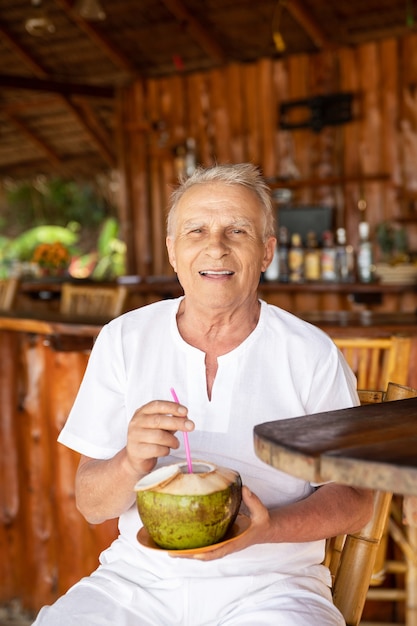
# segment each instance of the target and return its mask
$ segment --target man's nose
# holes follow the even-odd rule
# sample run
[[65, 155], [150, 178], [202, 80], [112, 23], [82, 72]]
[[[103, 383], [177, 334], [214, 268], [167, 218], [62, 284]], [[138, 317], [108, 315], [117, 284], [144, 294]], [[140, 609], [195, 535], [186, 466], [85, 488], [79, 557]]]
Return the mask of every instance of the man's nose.
[[228, 252], [229, 248], [225, 236], [221, 233], [212, 233], [209, 237], [206, 248], [207, 253], [215, 257], [222, 256]]

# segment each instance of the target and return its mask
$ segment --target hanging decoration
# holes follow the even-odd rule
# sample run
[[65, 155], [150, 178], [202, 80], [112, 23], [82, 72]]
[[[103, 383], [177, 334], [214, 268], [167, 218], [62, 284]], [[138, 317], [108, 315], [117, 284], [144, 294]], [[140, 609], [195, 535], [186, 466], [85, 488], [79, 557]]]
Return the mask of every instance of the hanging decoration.
[[185, 69], [184, 62], [182, 58], [179, 54], [174, 54], [172, 58], [174, 66], [175, 66], [176, 70], [181, 71], [182, 71]]
[[42, 6], [42, 0], [31, 0], [31, 4], [33, 8], [33, 12], [25, 22], [25, 30], [31, 35], [37, 37], [43, 37], [54, 33], [56, 29], [52, 21], [49, 17], [46, 10]]
[[77, 0], [74, 6], [74, 11], [84, 19], [88, 21], [102, 21], [106, 18], [106, 14], [99, 0]]
[[287, 0], [278, 0], [274, 13], [272, 23], [272, 34], [275, 47], [278, 53], [282, 54], [286, 50], [286, 45], [283, 36], [281, 32], [282, 14], [287, 4]]
[[324, 95], [318, 95], [311, 98], [281, 102], [279, 111], [280, 113], [279, 128], [286, 130], [290, 130], [304, 128], [309, 128], [316, 132], [320, 132], [325, 126], [333, 126], [347, 123], [353, 120], [353, 113], [352, 109], [354, 94], [350, 92], [341, 92]]

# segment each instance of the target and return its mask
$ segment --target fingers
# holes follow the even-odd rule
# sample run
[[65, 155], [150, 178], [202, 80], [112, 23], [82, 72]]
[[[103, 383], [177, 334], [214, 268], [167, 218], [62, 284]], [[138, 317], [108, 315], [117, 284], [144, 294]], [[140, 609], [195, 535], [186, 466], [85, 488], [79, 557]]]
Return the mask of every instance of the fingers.
[[174, 435], [178, 431], [190, 431], [194, 429], [194, 423], [187, 416], [187, 408], [174, 402], [168, 401], [152, 401], [136, 411], [129, 425], [126, 450], [128, 459], [135, 471], [145, 474], [153, 469], [157, 458], [170, 455], [171, 449], [177, 449], [180, 444], [178, 438]]
[[193, 422], [187, 418], [188, 411], [186, 407], [170, 401], [152, 401], [136, 411], [130, 423], [130, 428], [140, 428], [152, 430], [161, 430], [174, 432], [178, 430], [193, 430], [194, 426]]
[[192, 421], [187, 418], [188, 411], [186, 407], [177, 403], [169, 401], [152, 401], [136, 411], [132, 419], [131, 424], [139, 423], [143, 428], [167, 430], [174, 432], [178, 430], [183, 430], [190, 431], [194, 429], [194, 425]]
[[252, 519], [258, 517], [256, 516], [265, 512], [265, 508], [261, 501], [247, 486], [242, 486], [242, 499], [245, 506], [246, 506], [250, 516]]

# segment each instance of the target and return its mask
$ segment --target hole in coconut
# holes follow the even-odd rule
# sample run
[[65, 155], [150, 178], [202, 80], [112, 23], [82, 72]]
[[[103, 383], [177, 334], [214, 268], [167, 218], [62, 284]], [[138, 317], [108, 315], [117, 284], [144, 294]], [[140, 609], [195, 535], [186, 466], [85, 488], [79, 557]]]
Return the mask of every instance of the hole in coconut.
[[134, 488], [137, 491], [146, 490], [152, 487], [160, 485], [170, 481], [173, 477], [179, 473], [179, 469], [178, 465], [171, 465], [169, 466], [164, 466], [155, 470], [142, 478], [136, 484]]
[[[197, 462], [192, 462], [192, 469], [194, 474], [206, 474], [212, 472], [216, 469], [215, 466], [209, 463]], [[180, 470], [182, 474], [188, 474], [189, 472], [187, 463], [182, 463], [178, 465]]]

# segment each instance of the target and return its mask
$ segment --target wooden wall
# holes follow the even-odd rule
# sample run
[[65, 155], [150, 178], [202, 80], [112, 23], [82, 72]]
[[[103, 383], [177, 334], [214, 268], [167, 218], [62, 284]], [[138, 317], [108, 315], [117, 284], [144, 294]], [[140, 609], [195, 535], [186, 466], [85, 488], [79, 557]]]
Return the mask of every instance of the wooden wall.
[[[366, 199], [366, 216], [373, 228], [380, 221], [406, 215], [417, 186], [417, 37], [414, 33], [401, 40], [390, 39], [353, 48], [343, 48], [322, 54], [293, 56], [279, 60], [264, 59], [256, 63], [243, 65], [231, 64], [221, 69], [137, 82], [120, 94], [119, 120], [119, 146], [121, 173], [121, 212], [125, 239], [128, 243], [130, 271], [143, 275], [171, 273], [165, 252], [165, 213], [170, 191], [176, 183], [173, 152], [175, 146], [192, 136], [197, 142], [199, 164], [250, 161], [260, 166], [267, 177], [284, 177], [296, 172], [299, 180], [295, 188], [294, 202], [319, 202], [336, 207], [336, 226], [346, 226], [350, 241], [356, 246], [359, 219], [358, 200]], [[319, 133], [308, 129], [285, 131], [279, 129], [279, 104], [286, 101], [343, 91], [354, 92], [354, 121], [341, 126], [326, 127]], [[416, 248], [413, 222], [408, 222], [412, 246]], [[317, 186], [317, 178], [330, 177], [332, 184]]]

